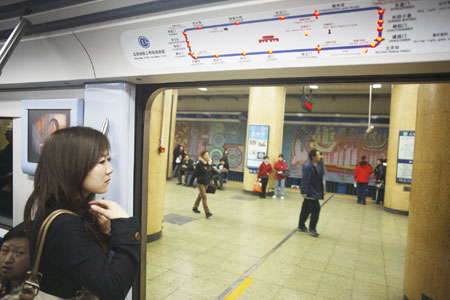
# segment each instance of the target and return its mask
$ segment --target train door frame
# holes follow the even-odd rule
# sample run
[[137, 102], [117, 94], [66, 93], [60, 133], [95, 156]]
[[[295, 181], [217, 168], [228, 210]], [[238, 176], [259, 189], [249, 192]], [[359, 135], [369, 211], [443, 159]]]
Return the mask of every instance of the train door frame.
[[[142, 196], [147, 194], [147, 174], [144, 170], [148, 171], [148, 161], [144, 156], [145, 150], [143, 145], [148, 145], [148, 139], [144, 135], [144, 129], [146, 121], [150, 125], [150, 120], [145, 120], [145, 112], [148, 104], [152, 103], [158, 94], [167, 89], [189, 88], [193, 88], [213, 86], [271, 86], [308, 84], [333, 83], [337, 84], [342, 83], [406, 83], [431, 83], [450, 82], [450, 72], [448, 73], [424, 74], [404, 74], [384, 75], [328, 77], [294, 78], [275, 78], [209, 81], [187, 82], [174, 82], [155, 84], [136, 84], [135, 113], [135, 150], [134, 173], [134, 207], [135, 216], [140, 216], [141, 236], [141, 247], [139, 273], [138, 278], [133, 286], [133, 300], [146, 299], [146, 289], [147, 225], [147, 198]], [[147, 139], [147, 144], [143, 142]], [[143, 165], [145, 161], [147, 165]]]

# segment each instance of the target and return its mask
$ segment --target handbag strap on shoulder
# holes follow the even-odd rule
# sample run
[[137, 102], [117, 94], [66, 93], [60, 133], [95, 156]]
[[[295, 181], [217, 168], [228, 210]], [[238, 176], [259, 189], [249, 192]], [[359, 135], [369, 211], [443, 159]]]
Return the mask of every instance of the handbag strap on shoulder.
[[71, 214], [77, 216], [77, 214], [71, 211], [63, 209], [60, 209], [53, 212], [45, 219], [40, 228], [38, 236], [36, 245], [37, 247], [37, 252], [35, 257], [35, 261], [31, 272], [31, 278], [37, 278], [38, 276], [38, 272], [41, 258], [42, 254], [47, 233], [50, 226], [56, 217], [62, 214]]

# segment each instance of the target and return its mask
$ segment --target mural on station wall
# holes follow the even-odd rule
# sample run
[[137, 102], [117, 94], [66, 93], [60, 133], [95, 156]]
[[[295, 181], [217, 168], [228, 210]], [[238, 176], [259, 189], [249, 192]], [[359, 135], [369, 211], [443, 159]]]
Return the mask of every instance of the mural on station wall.
[[294, 125], [286, 124], [284, 128], [283, 145], [283, 152], [290, 167], [292, 177], [301, 177], [301, 167], [308, 158], [308, 152], [313, 149], [317, 149], [324, 153], [324, 161], [327, 172], [325, 176], [325, 180], [329, 181], [353, 183], [353, 172], [362, 155], [366, 155], [370, 164], [374, 166], [378, 158], [387, 158], [388, 132], [388, 128], [376, 128], [369, 134], [366, 133], [366, 128], [362, 127], [311, 125]]
[[[283, 136], [283, 153], [291, 170], [291, 177], [301, 177], [301, 167], [308, 158], [308, 152], [314, 148], [324, 152], [324, 160], [327, 172], [324, 178], [328, 181], [353, 183], [353, 172], [362, 155], [366, 155], [370, 164], [374, 167], [377, 158], [387, 158], [388, 128], [375, 128], [370, 134], [366, 134], [366, 127], [319, 125], [305, 125], [285, 124]], [[244, 168], [246, 123], [184, 121], [176, 121], [175, 144], [183, 144], [187, 149], [187, 153], [197, 160], [201, 151], [208, 149], [213, 160], [218, 163], [225, 148], [229, 150], [230, 170], [242, 172]]]
[[230, 166], [230, 170], [243, 172], [244, 163], [243, 165], [245, 144], [246, 123], [206, 122], [183, 121], [177, 121], [175, 131], [175, 145], [181, 144], [187, 149], [187, 153], [196, 161], [201, 151], [207, 148], [214, 163], [218, 163], [225, 149], [229, 150], [228, 158]]

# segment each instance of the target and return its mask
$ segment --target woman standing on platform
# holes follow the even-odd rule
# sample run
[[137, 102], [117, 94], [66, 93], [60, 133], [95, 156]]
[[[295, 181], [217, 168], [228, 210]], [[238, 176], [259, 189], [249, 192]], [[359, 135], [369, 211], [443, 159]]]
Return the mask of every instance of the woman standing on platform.
[[207, 203], [207, 196], [206, 191], [211, 181], [213, 176], [211, 163], [208, 152], [209, 151], [205, 150], [201, 152], [199, 160], [194, 172], [194, 179], [197, 178], [199, 193], [197, 198], [192, 209], [196, 213], [201, 213], [198, 209], [201, 200], [202, 202], [206, 217], [207, 219], [213, 215], [209, 210]]
[[262, 186], [261, 192], [260, 194], [260, 198], [266, 198], [266, 189], [268, 182], [268, 178], [272, 172], [272, 167], [270, 163], [269, 162], [269, 157], [265, 156], [263, 161], [259, 167], [258, 172], [258, 177], [261, 182]]
[[281, 192], [281, 200], [284, 200], [285, 192], [285, 186], [286, 176], [284, 176], [284, 172], [285, 172], [287, 168], [287, 164], [282, 153], [278, 156], [278, 160], [275, 164], [274, 167], [276, 172], [275, 175], [275, 188], [273, 198], [276, 199], [277, 197], [278, 192], [278, 188], [280, 188]]
[[138, 271], [140, 242], [139, 223], [137, 219], [130, 217], [116, 202], [104, 200], [94, 200], [95, 194], [103, 194], [107, 192], [113, 170], [109, 163], [109, 141], [101, 132], [87, 127], [72, 127], [57, 131], [49, 136], [42, 149], [34, 179], [34, 189], [25, 206], [24, 221], [29, 233], [31, 259], [35, 259], [38, 233], [42, 223], [53, 212], [60, 209], [67, 210], [75, 214], [64, 213], [57, 216], [49, 227], [38, 271], [42, 274], [39, 296], [44, 293], [61, 298], [74, 298], [79, 291], [86, 289], [100, 299], [119, 300], [125, 299]]

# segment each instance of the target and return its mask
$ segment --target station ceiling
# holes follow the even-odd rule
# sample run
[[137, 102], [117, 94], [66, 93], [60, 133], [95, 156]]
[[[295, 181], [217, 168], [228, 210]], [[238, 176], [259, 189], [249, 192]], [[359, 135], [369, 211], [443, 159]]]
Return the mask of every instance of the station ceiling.
[[[369, 95], [369, 83], [339, 83], [337, 84], [317, 84], [317, 89], [312, 90], [314, 95]], [[179, 89], [179, 96], [205, 96], [232, 95], [249, 95], [249, 86], [235, 86], [233, 87], [207, 87], [208, 91], [202, 91], [197, 88], [187, 88]], [[381, 88], [373, 88], [373, 95], [391, 95], [391, 84], [387, 83], [383, 83]], [[302, 93], [303, 89], [303, 85], [288, 85], [285, 92], [289, 95], [298, 95]], [[309, 85], [306, 85], [306, 92], [309, 93]]]

